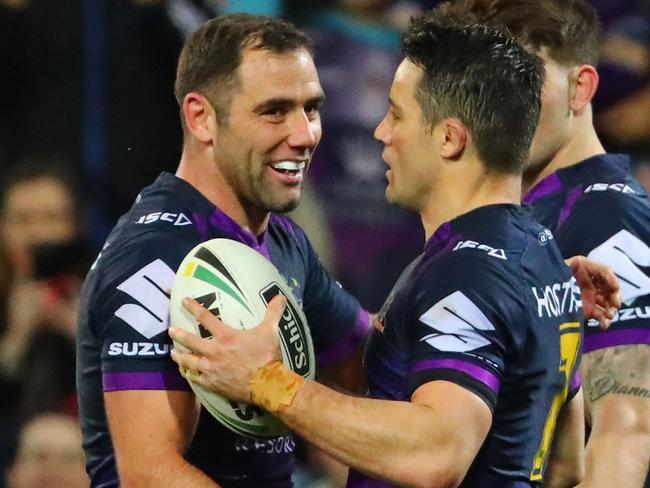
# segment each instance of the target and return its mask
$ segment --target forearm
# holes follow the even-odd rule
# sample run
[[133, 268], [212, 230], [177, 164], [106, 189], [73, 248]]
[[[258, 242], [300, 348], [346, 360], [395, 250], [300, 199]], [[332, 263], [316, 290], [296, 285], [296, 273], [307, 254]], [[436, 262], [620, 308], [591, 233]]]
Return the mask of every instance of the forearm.
[[185, 461], [180, 455], [168, 455], [149, 462], [141, 463], [137, 466], [133, 465], [121, 468], [118, 459], [118, 466], [121, 486], [125, 488], [147, 486], [154, 486], [162, 488], [184, 488], [188, 486], [195, 488], [214, 488], [219, 486], [199, 469]]
[[308, 381], [304, 383], [288, 407], [281, 407], [277, 414], [289, 427], [343, 463], [367, 474], [403, 486], [427, 487], [446, 486], [455, 486], [455, 480], [464, 476], [465, 468], [458, 468], [454, 452], [463, 446], [454, 446], [455, 438], [445, 427], [445, 423], [436, 417], [436, 413], [431, 407], [407, 402], [375, 400], [343, 395], [317, 383]]

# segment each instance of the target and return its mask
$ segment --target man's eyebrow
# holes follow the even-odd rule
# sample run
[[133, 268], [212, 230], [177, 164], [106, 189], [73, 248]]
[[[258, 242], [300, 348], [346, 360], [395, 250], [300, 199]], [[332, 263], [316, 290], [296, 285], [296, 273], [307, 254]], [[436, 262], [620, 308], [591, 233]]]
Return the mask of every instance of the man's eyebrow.
[[296, 102], [293, 99], [285, 97], [273, 97], [275, 98], [268, 99], [262, 102], [255, 107], [253, 111], [256, 113], [263, 113], [270, 109], [277, 108], [290, 108], [294, 106]]
[[[256, 113], [263, 113], [271, 109], [280, 108], [289, 109], [297, 105], [296, 100], [288, 97], [275, 97], [264, 101], [255, 107], [253, 111]], [[326, 98], [324, 94], [319, 94], [307, 100], [305, 104], [307, 106], [320, 105], [324, 102]]]
[[326, 95], [323, 93], [320, 94], [315, 96], [308, 99], [307, 104], [308, 105], [312, 105], [316, 104], [320, 105], [324, 103], [326, 99]]

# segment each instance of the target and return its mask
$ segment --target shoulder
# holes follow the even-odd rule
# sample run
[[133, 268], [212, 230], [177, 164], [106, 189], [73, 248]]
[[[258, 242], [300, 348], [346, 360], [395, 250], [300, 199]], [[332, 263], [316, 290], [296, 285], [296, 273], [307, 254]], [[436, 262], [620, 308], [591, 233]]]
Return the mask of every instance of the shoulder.
[[294, 222], [291, 218], [285, 215], [277, 214], [271, 214], [269, 225], [269, 232], [271, 232], [278, 236], [283, 236], [290, 239], [305, 239], [306, 235], [299, 225]]
[[505, 250], [498, 248], [479, 249], [478, 246], [467, 248], [459, 247], [443, 256], [425, 257], [413, 271], [412, 291], [416, 305], [420, 312], [431, 307], [434, 302], [442, 306], [449, 302], [471, 304], [476, 307], [495, 311], [503, 305], [507, 297], [517, 300], [521, 280], [515, 263], [508, 261]]
[[278, 246], [282, 250], [290, 253], [297, 249], [299, 253], [305, 259], [309, 259], [314, 252], [310, 242], [304, 230], [290, 218], [284, 215], [272, 214], [268, 227], [269, 236]]
[[624, 183], [606, 184], [592, 184], [586, 188], [570, 210], [570, 215], [561, 223], [556, 232], [560, 245], [565, 256], [577, 254], [587, 254], [595, 247], [601, 244], [622, 231], [636, 235], [643, 239], [650, 237], [650, 200], [644, 190], [635, 186]]
[[97, 291], [108, 288], [112, 290], [121, 286], [133, 277], [141, 277], [165, 287], [172, 282], [178, 266], [187, 253], [200, 242], [198, 234], [189, 227], [183, 230], [170, 228], [173, 224], [160, 224], [143, 227], [147, 224], [140, 224], [129, 222], [120, 225], [112, 232], [92, 266], [88, 276], [94, 283]]

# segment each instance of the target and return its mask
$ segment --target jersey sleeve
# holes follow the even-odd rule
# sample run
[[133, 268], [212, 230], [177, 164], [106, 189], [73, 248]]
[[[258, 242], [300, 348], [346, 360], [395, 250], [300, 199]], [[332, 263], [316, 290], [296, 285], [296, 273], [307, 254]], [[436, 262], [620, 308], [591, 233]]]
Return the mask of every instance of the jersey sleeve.
[[512, 323], [524, 316], [524, 304], [505, 268], [500, 269], [484, 259], [475, 258], [449, 259], [444, 265], [438, 265], [427, 270], [420, 276], [413, 300], [414, 306], [411, 320], [414, 325], [410, 339], [410, 374], [408, 380], [409, 397], [420, 386], [433, 380], [446, 380], [457, 384], [471, 391], [484, 400], [491, 409], [495, 407], [505, 366], [506, 351], [513, 351], [517, 340], [513, 335]]
[[306, 263], [307, 273], [303, 302], [304, 311], [309, 323], [319, 366], [328, 366], [342, 359], [358, 347], [366, 338], [370, 329], [369, 314], [363, 309], [355, 298], [342, 288], [340, 284], [332, 278], [324, 268], [304, 232], [296, 226], [299, 240]]
[[603, 194], [588, 195], [576, 205], [571, 217], [556, 233], [556, 238], [565, 258], [580, 254], [609, 265], [619, 277], [623, 302], [630, 304], [638, 297], [650, 293], [650, 279], [647, 272], [650, 267], [650, 248], [647, 242], [650, 231], [650, 209], [642, 204], [633, 196], [615, 193], [601, 193]]
[[579, 360], [576, 365], [575, 370], [572, 375], [569, 383], [568, 390], [567, 401], [571, 400], [580, 390], [582, 386], [582, 383], [579, 371]]
[[585, 352], [606, 347], [641, 343], [650, 344], [650, 209], [645, 198], [640, 195], [603, 192], [598, 194], [588, 195], [576, 205], [569, 220], [556, 232], [558, 243], [565, 257], [581, 254], [593, 260], [610, 266], [618, 278], [621, 293], [622, 305], [610, 328], [604, 331], [599, 329], [597, 321], [591, 319], [587, 324], [584, 348]]
[[189, 390], [189, 386], [179, 373], [176, 364], [170, 359], [171, 341], [167, 333], [169, 322], [169, 292], [174, 280], [176, 269], [192, 245], [174, 237], [153, 233], [144, 239], [133, 242], [119, 250], [106, 249], [106, 256], [99, 259], [93, 272], [102, 275], [90, 301], [91, 328], [97, 338], [100, 349], [102, 376], [104, 391], [127, 390]]

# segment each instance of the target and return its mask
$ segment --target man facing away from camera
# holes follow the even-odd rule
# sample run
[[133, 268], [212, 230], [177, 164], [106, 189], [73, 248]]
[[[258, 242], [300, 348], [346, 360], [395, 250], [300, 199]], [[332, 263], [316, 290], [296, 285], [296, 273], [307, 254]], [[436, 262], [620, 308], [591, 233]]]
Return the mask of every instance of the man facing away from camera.
[[607, 154], [593, 127], [591, 101], [598, 87], [597, 63], [599, 43], [599, 22], [595, 9], [585, 0], [459, 0], [439, 5], [434, 14], [442, 22], [480, 22], [505, 27], [521, 42], [544, 59], [546, 75], [543, 91], [541, 117], [524, 174], [524, 202], [531, 205], [534, 216], [552, 232], [564, 256], [583, 255], [610, 266], [621, 282], [622, 307], [607, 330], [601, 330], [593, 319], [587, 323], [581, 372], [585, 391], [586, 415], [590, 431], [587, 446], [587, 467], [585, 480], [580, 486], [609, 488], [615, 486], [638, 488], [644, 485], [650, 462], [650, 275], [650, 203], [647, 192], [631, 173], [629, 156], [621, 154]]

